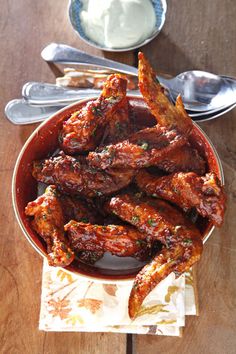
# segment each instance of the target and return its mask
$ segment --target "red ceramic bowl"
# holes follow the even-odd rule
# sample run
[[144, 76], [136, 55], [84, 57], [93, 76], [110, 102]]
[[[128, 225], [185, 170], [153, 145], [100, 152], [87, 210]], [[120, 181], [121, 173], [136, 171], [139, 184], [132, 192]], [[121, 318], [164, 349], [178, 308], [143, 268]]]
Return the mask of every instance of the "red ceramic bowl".
[[[54, 151], [58, 149], [58, 134], [62, 126], [62, 122], [66, 119], [74, 112], [78, 110], [87, 103], [90, 99], [85, 99], [60, 110], [45, 121], [33, 132], [24, 145], [16, 162], [13, 176], [12, 187], [13, 204], [17, 220], [24, 234], [33, 247], [43, 256], [46, 256], [46, 250], [44, 242], [42, 240], [31, 227], [29, 219], [24, 212], [25, 207], [29, 201], [36, 199], [38, 191], [37, 188], [39, 186], [31, 174], [31, 167], [34, 160], [42, 159], [51, 155]], [[137, 273], [143, 264], [133, 259], [126, 259], [113, 256], [108, 256], [94, 266], [88, 266], [76, 259], [66, 270], [88, 277], [92, 277], [94, 280], [111, 281], [131, 280]], [[208, 171], [214, 171], [224, 185], [224, 180], [222, 168], [218, 155], [212, 143], [203, 131], [195, 124], [190, 139], [192, 144], [205, 158], [208, 164]], [[155, 124], [155, 121], [148, 110], [142, 98], [129, 96], [129, 102], [133, 110], [134, 116], [137, 121], [144, 121], [151, 125]], [[200, 217], [197, 222], [197, 224], [203, 236], [205, 242], [214, 229], [212, 223]]]

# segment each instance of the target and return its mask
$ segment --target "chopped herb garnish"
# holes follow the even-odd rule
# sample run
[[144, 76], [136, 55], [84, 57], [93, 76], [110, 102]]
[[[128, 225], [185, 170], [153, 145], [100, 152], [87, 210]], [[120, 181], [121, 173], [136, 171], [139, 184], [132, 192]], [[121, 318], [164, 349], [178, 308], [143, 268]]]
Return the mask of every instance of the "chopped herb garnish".
[[112, 160], [115, 156], [115, 150], [110, 150], [110, 158], [111, 162]]
[[147, 221], [149, 225], [153, 227], [157, 225], [158, 224], [154, 221], [156, 220], [154, 220], [150, 218], [151, 219], [147, 219], [149, 220]]
[[121, 127], [121, 126], [120, 122], [116, 122], [115, 125], [116, 129], [119, 131]]
[[97, 127], [99, 126], [96, 125], [91, 134], [92, 136], [96, 136]]
[[109, 227], [111, 231], [116, 230], [117, 226], [115, 225], [109, 225]]
[[140, 220], [139, 216], [133, 216], [131, 220], [132, 223], [136, 223]]
[[181, 194], [180, 193], [179, 189], [174, 186], [173, 188], [173, 192], [177, 194]]
[[69, 259], [70, 259], [71, 255], [71, 253], [67, 252], [66, 254], [66, 258]]
[[70, 221], [70, 226], [77, 227], [77, 222], [73, 220]]
[[143, 240], [138, 240], [137, 239], [136, 244], [141, 247], [146, 245], [146, 242]]
[[116, 96], [109, 96], [111, 97], [107, 97], [106, 100], [107, 101], [111, 103], [115, 103], [117, 99]]
[[123, 123], [123, 124], [119, 122], [116, 122], [115, 125], [117, 131], [121, 133], [122, 133], [126, 130], [124, 129], [127, 129], [127, 125]]
[[100, 108], [95, 106], [95, 107], [92, 108], [92, 111], [94, 115], [98, 116], [102, 116], [102, 112]]
[[102, 153], [107, 153], [109, 151], [109, 147], [107, 146], [105, 146], [101, 152]]
[[89, 222], [88, 218], [84, 217], [79, 220], [84, 223], [88, 223]]
[[147, 150], [149, 145], [147, 144], [149, 143], [146, 142], [142, 143], [141, 147], [143, 150]]
[[62, 134], [59, 134], [58, 140], [61, 145], [63, 142], [63, 138]]
[[57, 197], [58, 195], [57, 190], [53, 188], [50, 189], [50, 190], [53, 195]]
[[190, 239], [184, 239], [183, 242], [184, 245], [187, 246], [192, 244], [192, 240]]

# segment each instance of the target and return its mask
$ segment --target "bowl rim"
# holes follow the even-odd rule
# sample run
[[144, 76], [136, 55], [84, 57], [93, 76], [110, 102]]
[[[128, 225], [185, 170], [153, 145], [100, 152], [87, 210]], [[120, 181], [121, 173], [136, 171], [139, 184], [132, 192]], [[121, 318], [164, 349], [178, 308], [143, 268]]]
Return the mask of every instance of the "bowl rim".
[[163, 9], [163, 13], [162, 17], [163, 17], [162, 21], [158, 29], [155, 25], [155, 29], [153, 33], [143, 41], [136, 44], [135, 45], [123, 48], [114, 48], [102, 46], [91, 40], [89, 38], [83, 37], [75, 27], [72, 20], [72, 1], [75, 1], [73, 0], [69, 0], [67, 10], [67, 16], [72, 27], [74, 32], [78, 35], [80, 39], [84, 41], [86, 44], [104, 51], [113, 52], [122, 52], [129, 51], [140, 48], [141, 47], [147, 44], [153, 40], [161, 31], [164, 25], [166, 19], [167, 5], [167, 1], [165, 0], [158, 0], [162, 3]]
[[[17, 204], [16, 191], [16, 179], [19, 166], [23, 155], [28, 145], [34, 138], [44, 125], [45, 125], [51, 120], [65, 111], [69, 110], [78, 104], [82, 104], [87, 102], [91, 100], [97, 99], [97, 96], [81, 99], [61, 109], [54, 113], [39, 125], [30, 135], [23, 145], [19, 154], [16, 160], [13, 172], [12, 179], [11, 189], [12, 195], [12, 200], [14, 212], [18, 223], [24, 235], [31, 245], [42, 257], [46, 259], [46, 253], [43, 252], [29, 235], [21, 218], [20, 215]], [[69, 269], [61, 267], [57, 267], [57, 268], [79, 277], [92, 281], [99, 283], [109, 284], [124, 283], [132, 282], [135, 276], [134, 275], [126, 276], [128, 275], [123, 276], [126, 278], [108, 279], [106, 276], [100, 275], [96, 278], [94, 275], [79, 273], [81, 272], [76, 273]], [[225, 183], [224, 174], [222, 164], [220, 158], [216, 149], [208, 136], [196, 122], [193, 122], [194, 126], [198, 129], [205, 139], [213, 151], [217, 167], [219, 171], [220, 179], [222, 185], [226, 184]], [[203, 239], [203, 245], [208, 239], [216, 227], [212, 224], [211, 226], [205, 235]], [[128, 94], [127, 97], [130, 99], [137, 99], [137, 96], [132, 95]], [[142, 96], [138, 96], [139, 99], [144, 100]]]

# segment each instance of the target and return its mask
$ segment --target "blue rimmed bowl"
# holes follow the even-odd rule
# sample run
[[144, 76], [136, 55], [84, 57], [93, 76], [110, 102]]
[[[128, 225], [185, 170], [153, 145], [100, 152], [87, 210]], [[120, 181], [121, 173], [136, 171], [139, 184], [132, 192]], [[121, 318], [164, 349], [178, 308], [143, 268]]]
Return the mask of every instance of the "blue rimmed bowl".
[[69, 19], [73, 28], [82, 40], [94, 47], [101, 49], [105, 51], [120, 52], [132, 50], [138, 48], [147, 44], [159, 34], [164, 24], [167, 9], [167, 5], [166, 0], [151, 0], [153, 5], [156, 16], [156, 24], [154, 29], [151, 35], [144, 40], [132, 46], [127, 47], [123, 48], [114, 48], [102, 46], [88, 38], [85, 34], [81, 25], [80, 17], [80, 13], [82, 9], [82, 4], [80, 0], [70, 0], [68, 8]]

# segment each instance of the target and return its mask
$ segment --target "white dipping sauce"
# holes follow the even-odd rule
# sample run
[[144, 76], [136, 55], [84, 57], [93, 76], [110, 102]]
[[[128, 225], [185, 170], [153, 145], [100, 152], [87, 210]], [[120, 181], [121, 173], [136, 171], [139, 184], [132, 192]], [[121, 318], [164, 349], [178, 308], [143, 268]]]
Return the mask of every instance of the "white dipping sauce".
[[88, 38], [102, 46], [113, 48], [125, 48], [140, 43], [151, 35], [155, 27], [156, 19], [153, 6], [150, 0], [82, 0], [81, 2], [83, 6], [80, 15], [81, 24], [85, 34]]

